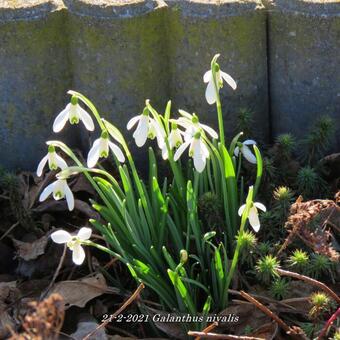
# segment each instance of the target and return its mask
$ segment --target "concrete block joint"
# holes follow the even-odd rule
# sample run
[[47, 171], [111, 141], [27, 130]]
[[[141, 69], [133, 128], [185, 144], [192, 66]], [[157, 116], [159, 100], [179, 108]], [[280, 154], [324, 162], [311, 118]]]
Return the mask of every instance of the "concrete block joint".
[[[54, 118], [67, 102], [66, 91], [71, 88], [82, 92], [94, 101], [100, 112], [123, 128], [130, 117], [141, 111], [147, 97], [162, 112], [168, 99], [172, 100], [174, 107], [196, 112], [208, 124], [216, 124], [215, 108], [206, 104], [204, 96], [205, 87], [202, 77], [215, 53], [221, 53], [220, 63], [222, 69], [232, 75], [239, 85], [236, 92], [224, 87], [221, 93], [227, 134], [232, 135], [237, 128], [237, 116], [242, 109], [252, 111], [255, 119], [254, 137], [266, 141], [273, 135], [284, 132], [292, 132], [300, 136], [320, 114], [329, 114], [336, 119], [339, 133], [340, 102], [339, 77], [340, 2], [335, 0], [87, 0], [0, 0], [0, 144], [6, 146], [0, 149], [0, 164], [9, 168], [33, 169], [45, 151], [44, 141], [48, 138], [64, 138], [75, 145], [81, 143], [71, 127], [61, 136], [52, 135], [50, 128]], [[88, 136], [82, 132], [81, 139], [86, 145]]]

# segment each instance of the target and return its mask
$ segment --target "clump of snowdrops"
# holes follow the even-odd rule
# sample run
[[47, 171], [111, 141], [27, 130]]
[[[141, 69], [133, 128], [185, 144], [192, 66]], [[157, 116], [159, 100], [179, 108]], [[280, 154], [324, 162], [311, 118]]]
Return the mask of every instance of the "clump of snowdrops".
[[[37, 172], [40, 177], [47, 163], [50, 170], [60, 169], [55, 181], [47, 186], [40, 195], [40, 201], [44, 201], [50, 194], [57, 200], [66, 198], [69, 211], [74, 209], [74, 196], [67, 183], [69, 177], [83, 173], [98, 193], [98, 202], [93, 202], [92, 207], [101, 214], [101, 220], [89, 220], [105, 239], [109, 248], [91, 241], [91, 228], [81, 228], [75, 236], [64, 230], [55, 231], [51, 236], [54, 242], [67, 245], [72, 252], [74, 264], [81, 265], [85, 258], [84, 246], [96, 247], [117, 258], [126, 265], [137, 282], [142, 282], [148, 287], [165, 310], [202, 315], [222, 310], [228, 304], [228, 290], [236, 270], [243, 242], [243, 235], [247, 235], [248, 223], [256, 233], [260, 229], [259, 210], [266, 211], [264, 205], [255, 201], [262, 174], [262, 158], [254, 140], [241, 141], [242, 131], [227, 145], [225, 140], [220, 92], [225, 83], [235, 91], [237, 85], [233, 78], [219, 68], [216, 55], [212, 60], [210, 69], [204, 75], [203, 79], [207, 86], [205, 95], [208, 104], [216, 104], [219, 132], [200, 122], [197, 114], [179, 110], [179, 118], [173, 118], [171, 114], [171, 101], [167, 103], [164, 114], [157, 113], [148, 99], [142, 112], [127, 123], [127, 130], [134, 130], [133, 137], [138, 147], [143, 147], [149, 139], [156, 139], [164, 162], [168, 162], [172, 176], [164, 179], [158, 176], [157, 163], [153, 149], [149, 147], [149, 178], [144, 182], [140, 177], [124, 136], [112, 123], [102, 118], [93, 103], [79, 92], [69, 91], [72, 100], [55, 119], [52, 130], [57, 133], [62, 130], [67, 122], [71, 124], [83, 124], [87, 130], [94, 131], [96, 121], [101, 132], [99, 138], [95, 140], [87, 156], [87, 164], [83, 164], [69, 147], [60, 141], [47, 141], [48, 153], [40, 162]], [[198, 200], [207, 193], [216, 198], [223, 209], [223, 224], [214, 230], [209, 230], [198, 217]], [[242, 161], [250, 162], [257, 167], [257, 176], [245, 195], [243, 178], [239, 175]], [[112, 156], [118, 168], [119, 178], [115, 178], [97, 163], [101, 160]], [[64, 152], [74, 163], [68, 165], [62, 157]], [[189, 158], [182, 159], [186, 153]]]

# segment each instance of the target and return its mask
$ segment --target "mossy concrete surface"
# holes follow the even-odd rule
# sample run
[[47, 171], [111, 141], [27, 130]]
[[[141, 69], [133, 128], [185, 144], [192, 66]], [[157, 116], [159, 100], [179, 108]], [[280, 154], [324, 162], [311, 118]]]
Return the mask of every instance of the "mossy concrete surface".
[[319, 116], [327, 114], [335, 119], [337, 130], [337, 145], [340, 145], [340, 51], [339, 47], [340, 39], [340, 2], [333, 0], [275, 0], [270, 4], [269, 27], [270, 93], [272, 122], [274, 134], [289, 132], [301, 137]]
[[210, 62], [215, 53], [220, 53], [221, 55], [218, 61], [222, 70], [230, 74], [236, 81], [238, 85], [237, 90], [233, 91], [226, 83], [220, 92], [221, 96], [226, 130], [229, 137], [236, 133], [236, 117], [242, 109], [254, 113], [254, 123], [253, 130], [255, 137], [264, 141], [268, 140], [269, 131], [268, 116], [266, 38], [266, 15], [260, 2], [255, 0], [241, 1], [217, 1], [197, 0], [193, 1], [179, 0], [167, 1], [169, 5], [169, 13], [167, 21], [170, 81], [170, 96], [173, 100], [176, 107], [181, 108], [190, 112], [196, 112], [206, 123], [217, 125], [216, 112], [216, 106], [207, 104], [205, 97], [206, 84], [203, 83], [203, 75], [210, 67]]
[[0, 1], [0, 146], [0, 164], [9, 168], [35, 169], [38, 161], [47, 150], [44, 140], [52, 137], [51, 126], [54, 117], [65, 103], [65, 93], [71, 85], [67, 59], [67, 43], [63, 33], [64, 17], [57, 4], [49, 1]]
[[[291, 131], [300, 136], [318, 115], [327, 113], [339, 117], [339, 6], [339, 2], [322, 0], [148, 0], [0, 0], [0, 144], [0, 164], [10, 168], [34, 169], [46, 150], [45, 139], [62, 139], [75, 144], [89, 144], [89, 139], [82, 128], [70, 126], [60, 135], [51, 134], [51, 128], [54, 118], [69, 100], [65, 91], [72, 89], [82, 92], [92, 100], [102, 115], [124, 130], [129, 119], [143, 110], [145, 99], [150, 99], [152, 104], [162, 113], [169, 98], [173, 101], [173, 113], [179, 108], [197, 113], [205, 123], [217, 125], [215, 107], [207, 105], [204, 96], [206, 86], [203, 82], [203, 74], [209, 67], [211, 59], [216, 52], [221, 54], [219, 61], [221, 69], [235, 78], [239, 87], [234, 91], [226, 85], [221, 91], [225, 123], [228, 136], [236, 132], [236, 117], [242, 109], [254, 113], [253, 137], [268, 142], [271, 119], [274, 134]], [[146, 158], [144, 148], [140, 159]], [[270, 101], [271, 118], [268, 109]]]

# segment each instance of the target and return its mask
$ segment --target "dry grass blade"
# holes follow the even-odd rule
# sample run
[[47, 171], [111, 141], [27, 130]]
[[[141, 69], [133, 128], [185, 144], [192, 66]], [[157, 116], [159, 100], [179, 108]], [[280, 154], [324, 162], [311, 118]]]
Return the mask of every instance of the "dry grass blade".
[[117, 311], [109, 318], [103, 322], [94, 330], [82, 339], [85, 340], [89, 340], [91, 336], [92, 336], [100, 329], [104, 327], [114, 318], [118, 315], [129, 306], [132, 302], [138, 298], [140, 293], [144, 288], [145, 287], [143, 283], [141, 283], [135, 291]]

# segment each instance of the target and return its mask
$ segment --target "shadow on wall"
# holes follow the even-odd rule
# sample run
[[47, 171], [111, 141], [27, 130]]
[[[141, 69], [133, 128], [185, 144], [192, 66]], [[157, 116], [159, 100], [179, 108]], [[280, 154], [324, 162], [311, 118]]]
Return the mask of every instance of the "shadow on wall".
[[[35, 169], [38, 160], [46, 153], [45, 139], [62, 139], [88, 150], [89, 136], [72, 126], [62, 136], [50, 134], [53, 119], [69, 100], [65, 92], [71, 88], [82, 92], [94, 102], [103, 116], [108, 118], [129, 135], [125, 128], [127, 121], [143, 109], [145, 99], [149, 98], [154, 107], [162, 112], [168, 99], [172, 99], [174, 112], [178, 107], [197, 114], [208, 124], [217, 125], [215, 108], [207, 104], [204, 97], [205, 85], [202, 78], [214, 53], [221, 53], [220, 64], [222, 69], [231, 74], [239, 84], [236, 92], [224, 87], [221, 93], [227, 133], [231, 136], [235, 131], [237, 114], [244, 109], [254, 113], [254, 137], [265, 142], [270, 139], [270, 135], [290, 131], [300, 136], [319, 114], [327, 114], [339, 118], [339, 44], [340, 28], [339, 5], [329, 2], [317, 5], [314, 1], [277, 0], [266, 4], [267, 9], [257, 0], [237, 2], [229, 0], [220, 1], [192, 0], [155, 1], [149, 0], [112, 1], [68, 0], [62, 1], [33, 0], [29, 2], [21, 0], [13, 8], [9, 5], [0, 4], [0, 144], [0, 163], [9, 168]], [[266, 74], [269, 65], [269, 82]]]

